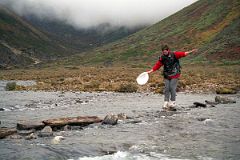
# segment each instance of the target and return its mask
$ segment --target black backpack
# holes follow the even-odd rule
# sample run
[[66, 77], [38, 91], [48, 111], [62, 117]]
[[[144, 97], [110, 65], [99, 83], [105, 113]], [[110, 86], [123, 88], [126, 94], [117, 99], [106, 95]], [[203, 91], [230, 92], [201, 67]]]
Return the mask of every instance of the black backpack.
[[164, 65], [163, 74], [164, 78], [169, 79], [170, 79], [170, 76], [175, 76], [177, 74], [181, 73], [181, 68], [180, 64], [179, 59], [177, 59], [174, 53], [175, 52], [171, 52], [167, 55], [161, 55], [159, 59], [160, 62]]

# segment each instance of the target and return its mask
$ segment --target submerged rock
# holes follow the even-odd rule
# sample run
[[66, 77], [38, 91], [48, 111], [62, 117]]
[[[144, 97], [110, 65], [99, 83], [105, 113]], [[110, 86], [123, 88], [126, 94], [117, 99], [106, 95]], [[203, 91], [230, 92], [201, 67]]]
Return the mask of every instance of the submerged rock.
[[37, 139], [37, 135], [35, 133], [31, 133], [31, 134], [25, 137], [26, 140]]
[[103, 121], [102, 124], [112, 125], [116, 125], [118, 121], [118, 116], [116, 115], [110, 114], [106, 116]]
[[17, 130], [14, 128], [0, 128], [0, 138], [5, 138], [7, 136], [17, 133]]
[[230, 98], [221, 96], [216, 96], [215, 98], [215, 102], [223, 104], [234, 103], [236, 103], [236, 101]]
[[49, 126], [47, 126], [43, 128], [38, 134], [38, 136], [43, 137], [53, 136], [53, 131], [51, 127]]

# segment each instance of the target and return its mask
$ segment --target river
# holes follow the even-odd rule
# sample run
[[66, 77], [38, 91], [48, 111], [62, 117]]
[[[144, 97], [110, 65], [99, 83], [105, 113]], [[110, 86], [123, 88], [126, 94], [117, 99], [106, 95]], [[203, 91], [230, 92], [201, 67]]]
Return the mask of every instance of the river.
[[[226, 95], [238, 101], [233, 104], [220, 104], [215, 107], [207, 108], [189, 108], [195, 101], [202, 102], [206, 100], [214, 100], [216, 94], [194, 94], [178, 93], [177, 97], [178, 107], [178, 113], [167, 116], [160, 112], [163, 101], [163, 95], [148, 93], [131, 93], [95, 92], [91, 93], [85, 92], [59, 92], [27, 91], [8, 91], [0, 90], [0, 107], [5, 110], [0, 112], [1, 127], [15, 127], [17, 122], [26, 120], [39, 121], [53, 118], [83, 116], [98, 116], [103, 119], [109, 113], [117, 114], [123, 112], [134, 119], [124, 121], [120, 121], [117, 125], [113, 126], [94, 124], [88, 126], [81, 129], [54, 132], [54, 135], [60, 135], [66, 138], [58, 144], [52, 144], [51, 141], [53, 137], [39, 138], [31, 140], [6, 138], [0, 140], [0, 159], [6, 160], [19, 159], [34, 159], [93, 160], [181, 160], [185, 159], [196, 160], [214, 160], [229, 159], [236, 160], [240, 159], [240, 94], [232, 95]], [[134, 120], [137, 123], [129, 123]]]

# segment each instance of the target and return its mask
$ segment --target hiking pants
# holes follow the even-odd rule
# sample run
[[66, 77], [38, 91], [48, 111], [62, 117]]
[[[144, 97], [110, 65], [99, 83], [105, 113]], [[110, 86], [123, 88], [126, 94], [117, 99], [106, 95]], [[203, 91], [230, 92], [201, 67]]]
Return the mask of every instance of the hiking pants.
[[[164, 101], [169, 101], [169, 99], [172, 101], [176, 101], [176, 90], [178, 81], [177, 77], [176, 79], [170, 79], [170, 80], [168, 79], [164, 79], [165, 85], [164, 97]], [[171, 93], [171, 97], [170, 99], [170, 95]]]

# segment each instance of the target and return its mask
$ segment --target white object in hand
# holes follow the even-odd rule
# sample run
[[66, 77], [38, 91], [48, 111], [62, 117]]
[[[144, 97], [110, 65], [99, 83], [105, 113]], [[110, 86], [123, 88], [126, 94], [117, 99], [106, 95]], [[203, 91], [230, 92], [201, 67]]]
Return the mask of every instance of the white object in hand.
[[149, 76], [147, 72], [144, 72], [142, 73], [138, 76], [136, 80], [139, 85], [143, 85], [147, 83], [149, 79]]

